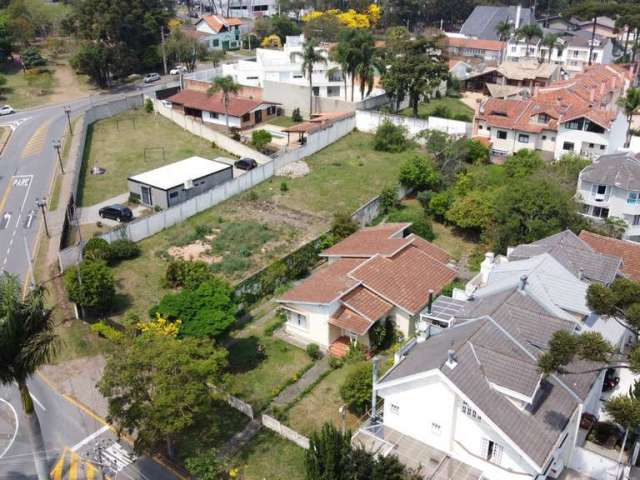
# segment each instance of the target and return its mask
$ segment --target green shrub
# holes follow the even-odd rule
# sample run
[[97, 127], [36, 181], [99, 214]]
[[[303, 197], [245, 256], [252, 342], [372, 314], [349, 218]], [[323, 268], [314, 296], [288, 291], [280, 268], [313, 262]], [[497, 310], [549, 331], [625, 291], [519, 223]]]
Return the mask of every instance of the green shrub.
[[468, 114], [464, 113], [458, 113], [453, 116], [453, 120], [461, 121], [466, 122], [472, 122], [472, 119]]
[[455, 288], [462, 289], [466, 288], [465, 287], [465, 282], [459, 279], [454, 279], [453, 281], [444, 286], [441, 292], [442, 295], [451, 297], [452, 293]]
[[83, 253], [85, 260], [98, 260], [103, 261], [107, 263], [111, 261], [112, 253], [111, 248], [108, 242], [101, 238], [92, 238], [85, 244]]
[[271, 337], [275, 332], [277, 330], [283, 326], [286, 322], [286, 318], [283, 313], [279, 313], [274, 320], [265, 327], [264, 332], [265, 335]]
[[355, 363], [360, 362], [365, 360], [366, 356], [366, 350], [364, 346], [358, 343], [352, 343], [349, 348], [345, 357], [344, 358], [345, 362], [350, 363]]
[[194, 289], [204, 282], [209, 281], [212, 277], [212, 273], [208, 264], [202, 261], [189, 261], [177, 259], [169, 262], [165, 274], [165, 285], [171, 288], [186, 287], [184, 288]]
[[70, 300], [84, 307], [92, 308], [100, 312], [109, 312], [113, 307], [115, 296], [115, 283], [111, 269], [108, 267], [104, 261], [96, 260], [86, 260], [81, 262], [79, 267], [68, 268], [64, 273], [64, 284]]
[[103, 322], [99, 322], [91, 325], [90, 329], [92, 332], [109, 340], [115, 342], [119, 340], [123, 337], [123, 333], [107, 324]]
[[423, 210], [414, 208], [401, 207], [389, 212], [387, 219], [388, 222], [397, 222], [402, 223], [406, 222], [411, 223], [410, 231], [423, 238], [431, 242], [435, 237], [430, 219], [428, 218]]
[[240, 129], [236, 127], [231, 127], [230, 130], [230, 134], [232, 139], [236, 141], [240, 141], [241, 140], [241, 136]]
[[395, 342], [396, 338], [395, 322], [389, 319], [383, 323], [377, 322], [372, 326], [369, 332], [370, 343], [374, 350], [385, 350], [391, 346]]
[[437, 117], [440, 118], [449, 119], [452, 117], [451, 110], [445, 105], [437, 105], [432, 111], [429, 116]]
[[144, 103], [144, 109], [146, 113], [151, 113], [154, 111], [154, 107], [153, 102], [150, 98], [147, 98]]
[[21, 51], [21, 60], [25, 68], [29, 69], [37, 67], [42, 67], [47, 65], [47, 61], [41, 54], [38, 48], [34, 47], [29, 47]]
[[309, 343], [306, 348], [306, 352], [309, 357], [314, 360], [320, 358], [321, 354], [320, 350], [318, 345], [314, 343]]
[[360, 416], [364, 414], [371, 403], [372, 375], [372, 365], [369, 363], [364, 363], [355, 366], [347, 376], [343, 384], [340, 388], [340, 395], [342, 399], [347, 405], [351, 411]]
[[349, 236], [358, 230], [359, 225], [348, 212], [343, 210], [335, 213], [332, 221], [331, 232], [336, 242], [341, 240]]
[[126, 260], [135, 258], [139, 256], [141, 252], [139, 247], [136, 242], [128, 239], [119, 239], [114, 241], [110, 244], [111, 256], [112, 261], [115, 260]]
[[295, 108], [292, 112], [292, 121], [296, 122], [298, 123], [303, 121], [303, 118], [300, 112], [300, 110], [299, 108]]
[[283, 192], [287, 192], [289, 189], [287, 181], [283, 180], [280, 184], [280, 191]]
[[396, 187], [388, 186], [381, 191], [380, 196], [380, 204], [382, 213], [386, 213], [393, 209], [398, 207], [400, 203], [398, 199], [398, 192]]
[[417, 192], [436, 189], [441, 183], [441, 176], [438, 170], [432, 161], [425, 156], [416, 154], [406, 160], [401, 167], [399, 175], [399, 180], [402, 185]]
[[387, 120], [385, 120], [377, 129], [374, 137], [373, 144], [374, 150], [396, 153], [406, 150], [410, 144], [409, 140], [407, 138], [407, 130], [402, 126], [398, 126]]
[[334, 369], [341, 368], [344, 364], [344, 360], [340, 358], [332, 356], [330, 356], [329, 359], [329, 364], [330, 368]]
[[254, 130], [252, 133], [252, 138], [251, 143], [258, 151], [263, 152], [265, 148], [272, 140], [272, 135], [268, 131], [260, 129], [261, 130]]
[[455, 200], [455, 196], [453, 192], [449, 189], [443, 191], [431, 194], [428, 205], [428, 211], [435, 217], [439, 219], [444, 219], [447, 212]]

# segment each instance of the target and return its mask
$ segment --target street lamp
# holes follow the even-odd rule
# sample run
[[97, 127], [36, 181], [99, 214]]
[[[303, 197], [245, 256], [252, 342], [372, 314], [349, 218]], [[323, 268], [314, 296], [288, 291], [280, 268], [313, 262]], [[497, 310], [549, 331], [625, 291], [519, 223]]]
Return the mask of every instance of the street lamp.
[[36, 205], [41, 209], [43, 216], [44, 224], [47, 237], [50, 238], [50, 233], [49, 233], [47, 221], [45, 208], [47, 204], [46, 199], [45, 197], [41, 198], [36, 198]]
[[60, 168], [63, 175], [64, 173], [65, 175], [64, 167], [63, 169], [63, 164], [60, 151], [62, 146], [60, 141], [58, 140], [54, 140], [53, 143], [53, 148], [56, 150]]
[[71, 116], [70, 118], [71, 112], [71, 108], [69, 105], [65, 105], [64, 107], [64, 111], [67, 117], [69, 131], [71, 136], [73, 133], [71, 121]]

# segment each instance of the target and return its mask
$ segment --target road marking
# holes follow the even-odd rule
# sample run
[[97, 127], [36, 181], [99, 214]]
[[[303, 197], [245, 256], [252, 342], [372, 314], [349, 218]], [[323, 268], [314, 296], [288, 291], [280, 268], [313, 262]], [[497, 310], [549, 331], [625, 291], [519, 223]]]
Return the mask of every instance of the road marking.
[[104, 425], [104, 426], [90, 435], [86, 437], [71, 448], [71, 451], [75, 452], [79, 450], [79, 449], [99, 436], [110, 429], [110, 425]]
[[12, 446], [16, 438], [19, 428], [19, 418], [15, 409], [7, 400], [0, 398], [0, 402], [6, 403], [12, 412], [14, 416], [16, 424], [15, 426], [15, 430], [7, 446], [0, 454], [0, 458], [4, 457], [9, 450]]
[[25, 158], [32, 155], [36, 155], [42, 153], [44, 147], [44, 143], [46, 139], [46, 135], [48, 131], [52, 119], [51, 119], [44, 122], [36, 131], [29, 140], [23, 149], [21, 157]]
[[38, 406], [44, 411], [46, 411], [46, 409], [42, 403], [31, 393], [30, 394], [30, 395], [32, 399], [36, 404]]
[[[13, 183], [14, 182], [10, 181], [7, 188], [4, 193], [1, 201], [0, 202], [0, 211], [3, 211], [4, 209], [10, 193], [13, 187]], [[12, 180], [13, 176], [9, 179]]]
[[121, 471], [136, 460], [135, 455], [130, 453], [123, 447], [119, 444], [114, 442], [111, 446], [102, 451], [103, 459], [106, 459], [106, 463], [116, 472]]
[[67, 450], [67, 448], [65, 448], [59, 459], [55, 465], [51, 473], [52, 480], [62, 480], [62, 474], [64, 465], [64, 461]]
[[93, 480], [95, 476], [96, 470], [94, 466], [92, 464], [88, 463], [86, 465], [86, 480]]
[[79, 455], [76, 453], [71, 453], [70, 458], [70, 462], [69, 479], [72, 480], [77, 480], [78, 478], [78, 463]]

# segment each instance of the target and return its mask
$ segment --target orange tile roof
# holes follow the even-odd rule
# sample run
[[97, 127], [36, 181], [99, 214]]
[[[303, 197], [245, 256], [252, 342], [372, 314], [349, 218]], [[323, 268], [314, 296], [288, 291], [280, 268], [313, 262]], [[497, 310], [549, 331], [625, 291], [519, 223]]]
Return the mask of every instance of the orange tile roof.
[[449, 263], [452, 259], [448, 252], [434, 244], [427, 241], [421, 237], [414, 234], [412, 234], [407, 237], [413, 240], [412, 245], [436, 260], [444, 264]]
[[392, 304], [384, 300], [363, 286], [358, 286], [342, 297], [341, 300], [344, 305], [371, 321], [375, 321], [388, 313], [393, 308]]
[[584, 230], [580, 232], [579, 237], [588, 244], [596, 251], [600, 253], [619, 257], [623, 260], [622, 272], [629, 278], [636, 281], [640, 281], [640, 244], [634, 242], [607, 237]]
[[242, 25], [242, 21], [238, 18], [227, 18], [217, 15], [209, 15], [207, 16], [203, 16], [200, 21], [206, 22], [209, 27], [213, 30], [219, 33], [224, 27], [233, 26], [238, 26]]
[[329, 319], [330, 324], [343, 328], [358, 335], [364, 335], [375, 322], [364, 317], [347, 307], [341, 306]]
[[399, 249], [409, 244], [410, 240], [406, 238], [391, 238], [391, 236], [400, 233], [411, 225], [408, 223], [390, 223], [361, 229], [335, 245], [323, 251], [320, 256], [359, 257], [363, 257], [367, 258], [377, 254], [386, 255], [390, 255], [394, 253]]
[[[216, 94], [209, 96], [206, 92], [186, 89], [166, 99], [173, 103], [200, 110], [224, 114], [225, 110], [221, 93]], [[231, 95], [229, 99], [228, 109], [230, 116], [239, 117], [250, 112], [262, 104], [270, 104], [277, 105], [276, 103], [270, 102], [265, 102], [259, 99]]]
[[495, 40], [477, 39], [469, 38], [447, 37], [445, 41], [448, 46], [462, 48], [468, 48], [486, 50], [500, 51], [506, 47], [506, 42]]

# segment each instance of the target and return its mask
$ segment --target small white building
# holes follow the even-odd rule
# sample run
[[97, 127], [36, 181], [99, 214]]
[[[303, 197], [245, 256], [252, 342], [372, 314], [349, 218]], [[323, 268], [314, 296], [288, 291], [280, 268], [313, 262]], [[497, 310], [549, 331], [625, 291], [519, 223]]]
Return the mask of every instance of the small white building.
[[621, 152], [608, 155], [602, 155], [580, 173], [577, 187], [576, 200], [581, 204], [581, 213], [592, 220], [599, 221], [612, 217], [620, 218], [627, 223], [627, 228], [623, 238], [634, 241], [640, 241], [640, 156], [631, 152]]

